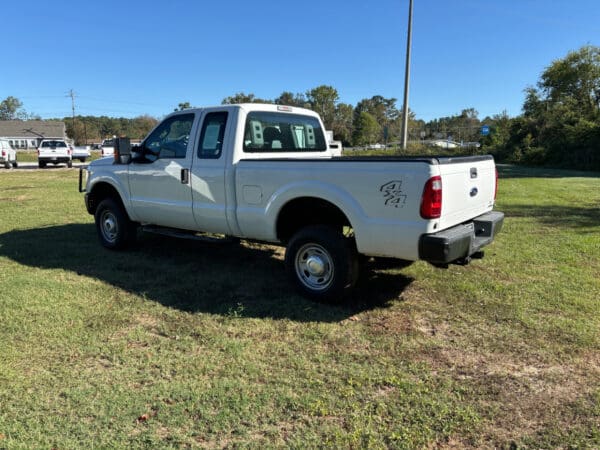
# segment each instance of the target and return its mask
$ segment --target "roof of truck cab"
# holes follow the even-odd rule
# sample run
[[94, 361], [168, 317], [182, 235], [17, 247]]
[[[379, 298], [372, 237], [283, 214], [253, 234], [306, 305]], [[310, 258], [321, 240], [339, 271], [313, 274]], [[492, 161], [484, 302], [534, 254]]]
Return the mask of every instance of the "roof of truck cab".
[[236, 109], [241, 109], [247, 112], [257, 111], [278, 112], [308, 115], [318, 117], [320, 116], [314, 111], [304, 108], [294, 106], [258, 103], [243, 103], [241, 104], [229, 104], [203, 107], [191, 108], [175, 112], [169, 115], [172, 115], [181, 113], [198, 112], [213, 110]]

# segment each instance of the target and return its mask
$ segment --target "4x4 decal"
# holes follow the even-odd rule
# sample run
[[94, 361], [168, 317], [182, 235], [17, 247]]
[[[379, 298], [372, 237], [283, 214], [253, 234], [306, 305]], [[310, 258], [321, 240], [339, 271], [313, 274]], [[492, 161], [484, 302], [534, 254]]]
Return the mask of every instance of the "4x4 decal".
[[387, 183], [381, 186], [380, 190], [384, 196], [386, 206], [393, 206], [396, 208], [402, 208], [406, 202], [407, 195], [403, 194], [401, 189], [402, 185], [402, 180], [395, 180]]

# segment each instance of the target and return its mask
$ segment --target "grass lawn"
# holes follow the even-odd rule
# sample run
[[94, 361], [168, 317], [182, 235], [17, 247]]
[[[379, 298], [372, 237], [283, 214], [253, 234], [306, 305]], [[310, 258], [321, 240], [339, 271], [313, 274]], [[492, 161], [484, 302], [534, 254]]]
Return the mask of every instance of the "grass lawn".
[[137, 247], [123, 253], [104, 250], [97, 242], [94, 225], [77, 190], [77, 170], [0, 170], [0, 448], [212, 448], [235, 447], [440, 448], [600, 448], [600, 176], [596, 174], [501, 167], [497, 208], [507, 214], [504, 229], [480, 261], [443, 270], [418, 262], [404, 269], [371, 271], [348, 303], [341, 306], [315, 304], [295, 294], [285, 279], [281, 248], [253, 244], [205, 244], [143, 234]]
[[[21, 150], [17, 152], [17, 160], [19, 163], [32, 162], [38, 163], [37, 151], [33, 150], [24, 151], [26, 150]], [[95, 150], [91, 152], [90, 158], [87, 158], [86, 161], [89, 162], [99, 158], [100, 156], [100, 152]], [[78, 160], [73, 160], [76, 161]]]

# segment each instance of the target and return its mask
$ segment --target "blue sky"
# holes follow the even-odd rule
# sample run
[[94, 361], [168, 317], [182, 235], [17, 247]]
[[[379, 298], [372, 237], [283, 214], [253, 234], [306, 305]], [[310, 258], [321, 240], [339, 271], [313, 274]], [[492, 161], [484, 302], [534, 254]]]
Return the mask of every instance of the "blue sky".
[[[322, 84], [335, 86], [342, 102], [354, 104], [373, 95], [398, 98], [397, 107], [402, 105], [406, 43], [408, 0], [308, 0], [288, 3], [284, 0], [208, 1], [176, 0], [153, 2], [136, 0], [74, 1], [22, 0], [2, 3], [0, 100], [10, 95], [20, 98], [26, 110], [46, 118], [71, 115], [70, 88], [76, 92], [76, 114], [132, 117], [144, 114], [161, 117], [186, 100], [197, 107], [219, 104], [223, 98], [241, 91], [263, 98], [276, 98], [282, 91], [303, 92]], [[520, 115], [524, 88], [537, 82], [541, 73], [551, 62], [584, 45], [600, 45], [600, 0], [414, 0], [413, 42], [409, 107], [424, 120], [460, 113], [463, 108], [475, 107], [481, 118], [506, 110], [510, 116]]]

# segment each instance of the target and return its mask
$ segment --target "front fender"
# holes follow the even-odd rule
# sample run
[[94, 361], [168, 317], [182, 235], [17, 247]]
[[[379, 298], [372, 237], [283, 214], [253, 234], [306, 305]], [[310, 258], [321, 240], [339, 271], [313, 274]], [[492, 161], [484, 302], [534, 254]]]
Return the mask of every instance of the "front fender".
[[96, 206], [103, 198], [116, 192], [128, 215], [131, 220], [138, 220], [135, 215], [131, 206], [130, 195], [128, 180], [128, 170], [127, 166], [113, 165], [108, 166], [100, 165], [99, 167], [92, 164], [88, 167], [89, 175], [86, 190], [86, 196]]

